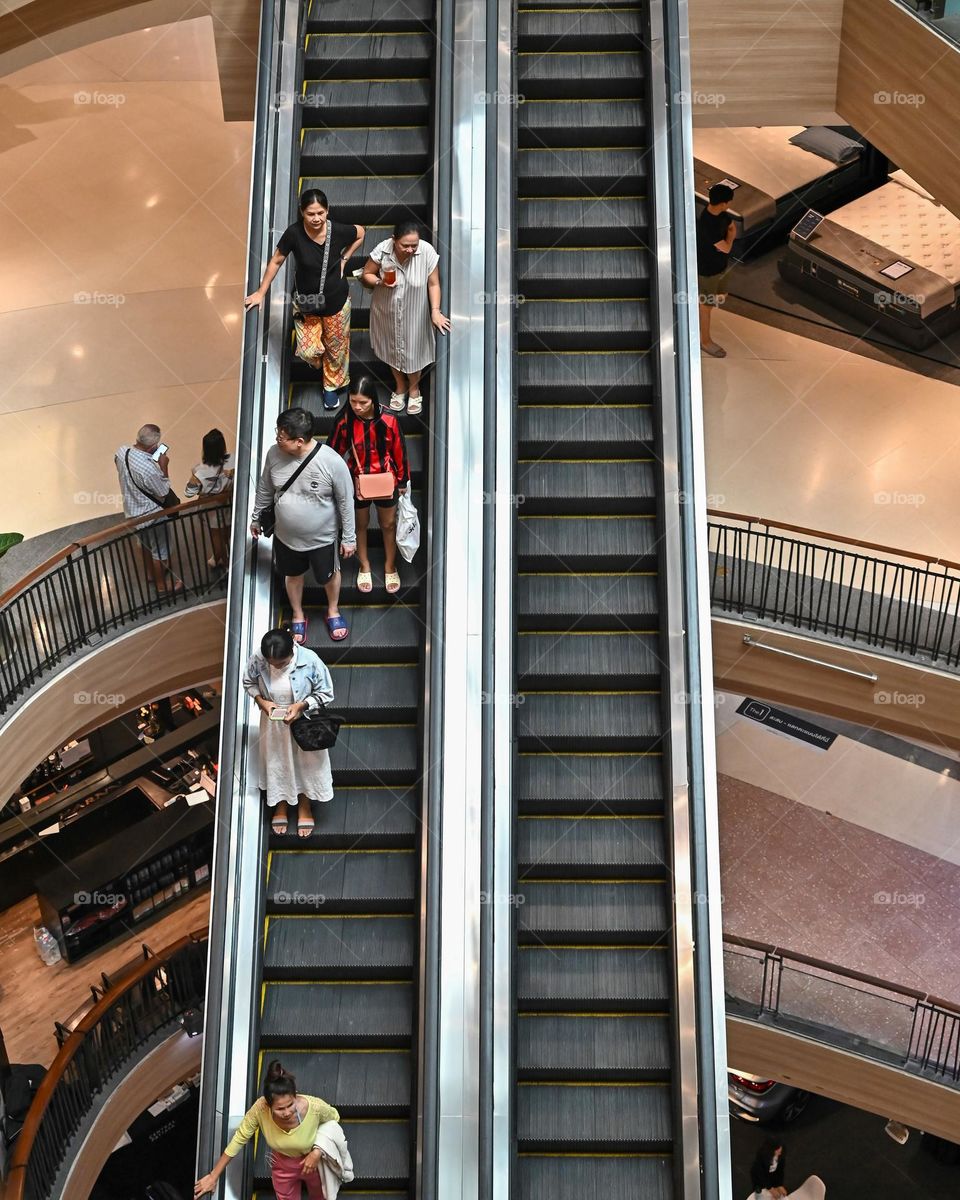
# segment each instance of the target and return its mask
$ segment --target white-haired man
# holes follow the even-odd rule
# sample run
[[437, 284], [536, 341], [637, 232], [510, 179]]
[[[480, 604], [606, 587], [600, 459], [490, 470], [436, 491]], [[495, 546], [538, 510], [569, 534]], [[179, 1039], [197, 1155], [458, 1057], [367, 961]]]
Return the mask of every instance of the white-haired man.
[[[163, 512], [163, 500], [170, 489], [168, 474], [169, 462], [165, 446], [162, 453], [156, 454], [161, 444], [161, 429], [153, 424], [145, 424], [138, 431], [134, 445], [121, 445], [114, 456], [122, 492], [124, 512], [128, 518]], [[137, 532], [147, 570], [159, 593], [182, 590], [183, 582], [173, 576], [168, 566], [169, 548], [166, 520], [138, 526]]]

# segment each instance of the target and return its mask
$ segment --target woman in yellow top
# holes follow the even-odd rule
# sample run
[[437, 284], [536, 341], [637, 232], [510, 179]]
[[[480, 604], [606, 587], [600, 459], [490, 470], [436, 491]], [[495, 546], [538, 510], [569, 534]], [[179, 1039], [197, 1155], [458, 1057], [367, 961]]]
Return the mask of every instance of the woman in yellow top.
[[197, 1198], [215, 1190], [218, 1179], [232, 1159], [258, 1130], [269, 1146], [272, 1181], [277, 1200], [300, 1200], [302, 1183], [306, 1184], [309, 1200], [323, 1200], [324, 1195], [318, 1167], [321, 1161], [321, 1150], [314, 1144], [319, 1126], [329, 1121], [340, 1121], [337, 1110], [316, 1097], [297, 1094], [295, 1078], [284, 1070], [279, 1062], [275, 1061], [268, 1066], [262, 1097], [249, 1109], [234, 1136], [212, 1171], [197, 1181], [193, 1194]]

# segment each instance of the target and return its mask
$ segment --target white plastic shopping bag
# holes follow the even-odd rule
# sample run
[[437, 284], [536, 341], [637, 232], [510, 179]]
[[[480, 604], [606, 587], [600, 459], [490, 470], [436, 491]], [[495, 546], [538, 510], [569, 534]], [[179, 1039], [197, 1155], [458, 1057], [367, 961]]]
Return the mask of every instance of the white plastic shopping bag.
[[405, 561], [412, 562], [420, 543], [420, 525], [417, 510], [406, 492], [399, 494], [396, 528], [397, 547]]

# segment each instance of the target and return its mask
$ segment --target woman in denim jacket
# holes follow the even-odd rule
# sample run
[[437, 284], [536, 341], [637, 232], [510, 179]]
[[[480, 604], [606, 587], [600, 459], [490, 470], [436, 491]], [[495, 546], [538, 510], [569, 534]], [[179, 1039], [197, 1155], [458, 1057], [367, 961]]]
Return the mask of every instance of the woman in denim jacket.
[[297, 834], [307, 838], [314, 828], [311, 801], [328, 802], [333, 798], [332, 776], [328, 750], [303, 752], [292, 736], [289, 726], [297, 717], [314, 712], [334, 699], [332, 680], [327, 667], [314, 652], [295, 642], [288, 630], [271, 630], [262, 638], [260, 652], [251, 656], [244, 674], [244, 688], [260, 709], [260, 787], [266, 791], [267, 804], [274, 812], [271, 824], [275, 834], [287, 834], [288, 818], [282, 805], [297, 806]]

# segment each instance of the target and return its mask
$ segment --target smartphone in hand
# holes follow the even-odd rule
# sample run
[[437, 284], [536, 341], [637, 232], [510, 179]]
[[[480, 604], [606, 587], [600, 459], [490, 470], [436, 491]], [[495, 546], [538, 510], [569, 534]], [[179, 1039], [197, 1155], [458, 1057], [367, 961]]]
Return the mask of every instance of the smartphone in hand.
[[152, 455], [153, 459], [157, 461], [165, 454], [169, 451], [169, 446], [162, 442], [156, 447], [156, 448]]
[[288, 712], [288, 708], [279, 706], [271, 710], [269, 719], [273, 721], [284, 721]]

